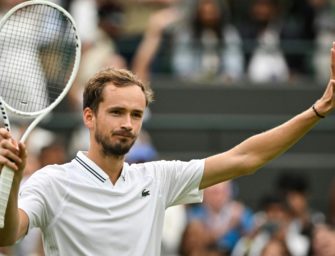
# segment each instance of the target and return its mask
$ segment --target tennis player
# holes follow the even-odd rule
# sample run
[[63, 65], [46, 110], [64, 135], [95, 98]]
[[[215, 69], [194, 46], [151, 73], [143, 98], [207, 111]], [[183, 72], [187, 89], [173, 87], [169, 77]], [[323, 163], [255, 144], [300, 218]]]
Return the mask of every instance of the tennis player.
[[124, 161], [124, 157], [131, 147], [139, 134], [142, 124], [143, 114], [152, 97], [151, 89], [145, 86], [131, 73], [125, 70], [107, 69], [96, 74], [85, 87], [83, 105], [83, 120], [90, 133], [90, 146], [87, 152], [82, 151], [70, 162], [63, 165], [53, 165], [45, 167], [34, 174], [18, 192], [27, 156], [25, 146], [13, 140], [10, 134], [4, 129], [0, 129], [0, 165], [6, 165], [16, 171], [5, 219], [5, 227], [0, 232], [0, 246], [11, 245], [26, 235], [32, 227], [38, 227], [43, 231], [45, 255], [123, 255], [156, 256], [160, 254], [161, 235], [165, 209], [173, 205], [200, 202], [202, 198], [201, 190], [217, 183], [254, 172], [272, 159], [286, 151], [335, 108], [335, 42], [331, 50], [331, 78], [323, 95], [314, 105], [283, 124], [270, 130], [251, 137], [228, 151], [203, 159], [187, 161], [158, 161], [129, 165]]

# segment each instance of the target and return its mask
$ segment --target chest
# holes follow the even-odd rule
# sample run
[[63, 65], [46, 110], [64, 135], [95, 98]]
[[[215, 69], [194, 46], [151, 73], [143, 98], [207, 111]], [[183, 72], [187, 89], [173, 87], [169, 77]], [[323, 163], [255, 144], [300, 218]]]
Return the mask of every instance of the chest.
[[163, 217], [165, 209], [159, 187], [159, 183], [149, 177], [138, 181], [128, 181], [124, 184], [119, 186], [114, 186], [111, 184], [98, 184], [87, 183], [81, 184], [73, 184], [69, 186], [67, 194], [59, 209], [53, 225], [53, 232], [62, 233], [74, 237], [81, 237], [81, 244], [91, 244], [91, 246], [106, 246], [109, 244], [117, 244], [125, 248], [130, 245], [135, 243], [153, 227], [159, 227]]

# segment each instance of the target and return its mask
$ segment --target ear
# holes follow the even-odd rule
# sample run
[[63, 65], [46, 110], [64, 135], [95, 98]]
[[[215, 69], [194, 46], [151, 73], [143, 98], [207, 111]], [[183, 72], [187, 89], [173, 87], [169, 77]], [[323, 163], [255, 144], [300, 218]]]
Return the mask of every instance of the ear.
[[91, 111], [93, 110], [87, 107], [83, 111], [83, 120], [86, 127], [90, 129], [93, 127], [94, 123], [95, 116], [93, 111]]

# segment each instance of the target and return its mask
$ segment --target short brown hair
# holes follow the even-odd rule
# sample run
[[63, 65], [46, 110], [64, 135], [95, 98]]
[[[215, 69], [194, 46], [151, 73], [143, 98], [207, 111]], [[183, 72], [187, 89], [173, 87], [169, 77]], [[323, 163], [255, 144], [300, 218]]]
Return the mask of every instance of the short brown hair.
[[88, 82], [85, 87], [83, 95], [83, 110], [87, 107], [91, 108], [95, 113], [98, 109], [99, 103], [103, 101], [103, 97], [102, 93], [107, 83], [111, 83], [117, 87], [133, 86], [134, 85], [139, 86], [143, 92], [145, 96], [147, 106], [153, 99], [153, 92], [149, 85], [145, 84], [131, 72], [125, 69], [118, 69], [109, 67], [102, 70], [95, 74]]

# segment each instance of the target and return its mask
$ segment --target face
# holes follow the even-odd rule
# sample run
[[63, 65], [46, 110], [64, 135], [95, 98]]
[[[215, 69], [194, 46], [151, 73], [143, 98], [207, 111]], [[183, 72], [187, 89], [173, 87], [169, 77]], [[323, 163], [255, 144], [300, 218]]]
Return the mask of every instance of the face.
[[94, 113], [91, 109], [87, 108], [84, 111], [84, 118], [86, 126], [90, 129], [92, 147], [97, 146], [104, 156], [124, 156], [129, 150], [134, 143], [140, 131], [142, 124], [144, 111], [146, 106], [145, 96], [140, 87], [136, 86], [117, 87], [112, 84], [108, 84], [104, 89], [103, 94], [103, 100], [99, 105], [97, 113]]
[[301, 215], [305, 214], [307, 206], [307, 200], [306, 196], [302, 193], [296, 192], [291, 192], [287, 195], [287, 199], [290, 206], [292, 210], [295, 215]]
[[251, 10], [253, 15], [256, 20], [261, 22], [265, 22], [269, 21], [274, 18], [276, 12], [275, 7], [270, 1], [264, 1], [260, 0], [262, 1], [256, 1]]
[[203, 1], [201, 1], [199, 7], [199, 13], [201, 22], [206, 26], [211, 26], [216, 24], [219, 20], [220, 13], [218, 8], [213, 1], [207, 0]]

